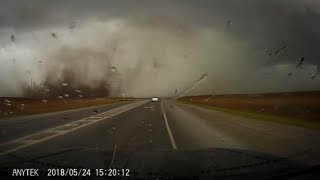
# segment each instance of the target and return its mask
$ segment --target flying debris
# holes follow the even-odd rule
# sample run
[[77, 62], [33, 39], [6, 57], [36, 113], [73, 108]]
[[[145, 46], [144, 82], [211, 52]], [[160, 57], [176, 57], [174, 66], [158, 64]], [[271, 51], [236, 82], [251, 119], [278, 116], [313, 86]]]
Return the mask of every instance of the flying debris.
[[284, 46], [274, 52], [274, 55], [280, 54], [279, 53], [287, 48], [287, 45], [284, 45]]
[[45, 89], [46, 92], [49, 92], [51, 90], [49, 89]]
[[69, 94], [66, 94], [63, 96], [68, 97], [69, 97]]
[[154, 61], [153, 64], [153, 68], [155, 68], [155, 70], [158, 66], [158, 65], [157, 61]]
[[271, 56], [275, 56], [278, 55], [278, 54], [286, 49], [287, 49], [287, 47], [289, 46], [285, 45], [283, 46], [279, 49], [273, 52], [272, 50], [267, 50], [266, 53], [267, 55], [271, 57]]
[[63, 99], [63, 96], [58, 96], [59, 99]]
[[273, 54], [274, 53], [270, 50], [268, 50], [267, 49], [266, 54], [268, 54], [268, 56], [272, 56]]
[[79, 90], [74, 90], [78, 93], [81, 93], [81, 91]]
[[12, 42], [15, 42], [15, 36], [13, 35], [11, 35], [10, 38]]
[[98, 113], [98, 110], [94, 109], [96, 110], [93, 110], [94, 113]]
[[68, 83], [64, 82], [60, 85], [64, 86], [68, 86]]
[[56, 39], [57, 37], [57, 36], [54, 32], [50, 34], [52, 35], [51, 36]]
[[38, 61], [39, 64], [43, 63], [43, 61]]
[[289, 73], [288, 76], [290, 76], [294, 73]]
[[42, 102], [47, 103], [49, 101], [45, 100], [42, 100]]
[[19, 104], [23, 107], [26, 105], [23, 104]]
[[116, 72], [117, 70], [117, 68], [113, 66], [111, 68], [111, 72]]
[[76, 23], [77, 22], [73, 21], [69, 24], [69, 29], [74, 29], [76, 27]]
[[82, 96], [84, 95], [79, 95], [80, 98], [84, 97]]
[[232, 23], [232, 20], [227, 20], [226, 23], [227, 28], [231, 27]]
[[311, 77], [312, 81], [315, 77], [316, 79], [316, 75], [314, 75]]
[[305, 57], [302, 57], [297, 65], [297, 67], [301, 67], [305, 59]]

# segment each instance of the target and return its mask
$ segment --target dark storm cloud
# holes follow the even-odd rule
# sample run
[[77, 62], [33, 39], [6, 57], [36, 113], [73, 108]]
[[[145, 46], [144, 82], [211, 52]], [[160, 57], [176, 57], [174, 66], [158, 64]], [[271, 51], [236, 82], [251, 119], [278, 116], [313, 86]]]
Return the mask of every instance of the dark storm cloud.
[[[166, 75], [157, 74], [165, 79], [169, 78], [170, 72], [177, 71], [171, 83], [165, 85], [170, 87], [183, 79], [189, 79], [173, 88], [181, 90], [189, 86], [185, 83], [192, 83], [199, 74], [208, 74], [208, 85], [201, 92], [211, 92], [213, 87], [219, 84], [224, 89], [263, 91], [275, 90], [269, 87], [273, 85], [285, 90], [296, 90], [296, 85], [288, 86], [288, 73], [300, 83], [297, 87], [305, 87], [309, 89], [316, 89], [320, 87], [315, 85], [317, 77], [311, 84], [305, 80], [306, 76], [315, 77], [316, 72], [303, 72], [300, 78], [298, 71], [311, 71], [315, 68], [319, 70], [320, 51], [318, 49], [320, 41], [320, 3], [316, 0], [218, 0], [102, 0], [57, 0], [53, 1], [45, 0], [8, 0], [1, 2], [0, 11], [0, 40], [3, 44], [10, 43], [10, 36], [14, 34], [16, 46], [23, 40], [25, 46], [43, 44], [51, 50], [47, 53], [42, 49], [37, 50], [42, 54], [47, 55], [47, 59], [60, 59], [49, 63], [48, 69], [56, 66], [73, 67], [75, 60], [83, 61], [98, 54], [97, 69], [106, 64], [117, 68], [117, 77], [113, 73], [107, 83], [116, 84], [112, 88], [119, 89], [127, 89], [143, 81], [153, 81], [148, 77], [142, 75], [147, 72], [157, 73], [166, 72]], [[274, 85], [264, 77], [254, 71], [265, 71], [260, 69], [272, 68], [267, 73], [276, 74], [269, 77], [275, 81]], [[130, 60], [126, 53], [135, 56], [134, 64], [127, 67], [121, 60], [125, 59]], [[305, 57], [302, 67], [307, 67], [295, 70], [296, 65], [302, 57]], [[82, 47], [82, 43], [100, 41], [93, 46]], [[247, 85], [242, 89], [237, 83], [241, 84], [247, 80], [254, 82]], [[188, 64], [183, 66], [177, 58], [181, 55]], [[77, 46], [81, 47], [69, 47], [70, 52], [66, 53], [61, 46]], [[51, 77], [50, 71], [40, 74], [46, 77]], [[116, 33], [112, 29], [104, 33], [103, 28], [116, 28]], [[166, 94], [170, 93], [160, 87], [154, 87]], [[80, 42], [71, 43], [67, 42], [78, 38]], [[198, 68], [198, 70], [193, 69], [181, 70], [181, 66], [187, 68]], [[108, 72], [103, 72], [99, 78], [107, 76]], [[110, 25], [105, 26], [98, 23], [105, 23]], [[227, 71], [233, 71], [228, 74], [223, 73]], [[83, 54], [80, 57], [73, 54]], [[88, 82], [93, 78], [87, 77]], [[149, 64], [153, 69], [149, 70]], [[133, 94], [139, 94], [135, 90]], [[73, 32], [68, 34], [67, 30]], [[77, 73], [83, 74], [81, 70]], [[101, 52], [105, 57], [100, 56]], [[171, 45], [171, 49], [166, 48]], [[242, 80], [236, 79], [242, 77]]]
[[[315, 1], [283, 0], [271, 0], [267, 1], [257, 0], [248, 0], [244, 1], [232, 0], [219, 1], [215, 0], [199, 0], [195, 1], [191, 0], [166, 0], [162, 1], [150, 0], [123, 0], [119, 1], [109, 0], [57, 0], [53, 1], [43, 0], [22, 0], [16, 1], [9, 0], [2, 1], [0, 9], [0, 26], [10, 26], [20, 30], [27, 28], [35, 29], [48, 26], [53, 28], [57, 26], [68, 26], [71, 22], [83, 21], [87, 19], [96, 18], [103, 20], [116, 17], [123, 17], [131, 20], [132, 23], [138, 23], [163, 26], [165, 25], [183, 29], [192, 26], [206, 26], [221, 30], [224, 30], [234, 38], [250, 42], [254, 44], [253, 48], [262, 49], [277, 49], [284, 41], [289, 47], [289, 53], [285, 56], [289, 59], [299, 55], [303, 55], [307, 57], [311, 63], [316, 63], [320, 56], [317, 49], [320, 39], [320, 24], [319, 3]], [[225, 23], [231, 20], [233, 22], [230, 28], [226, 29]]]

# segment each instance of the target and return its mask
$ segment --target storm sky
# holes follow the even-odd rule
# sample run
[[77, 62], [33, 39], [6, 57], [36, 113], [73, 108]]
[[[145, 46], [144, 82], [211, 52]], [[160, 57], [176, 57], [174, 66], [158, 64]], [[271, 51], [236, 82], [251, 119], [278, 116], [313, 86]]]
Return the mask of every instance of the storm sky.
[[[316, 0], [187, 0], [100, 0], [67, 0], [6, 0], [1, 0], [0, 12], [0, 96], [22, 96], [25, 86], [30, 85], [30, 81], [36, 85], [40, 85], [49, 80], [58, 86], [67, 79], [74, 88], [84, 85], [99, 88], [102, 82], [114, 97], [124, 94], [130, 96], [172, 96], [177, 91], [193, 94], [255, 93], [266, 92], [320, 90], [320, 1]], [[206, 78], [200, 82], [195, 82], [205, 74]], [[73, 78], [66, 79], [66, 74], [71, 74]], [[185, 91], [191, 85], [192, 89]]]

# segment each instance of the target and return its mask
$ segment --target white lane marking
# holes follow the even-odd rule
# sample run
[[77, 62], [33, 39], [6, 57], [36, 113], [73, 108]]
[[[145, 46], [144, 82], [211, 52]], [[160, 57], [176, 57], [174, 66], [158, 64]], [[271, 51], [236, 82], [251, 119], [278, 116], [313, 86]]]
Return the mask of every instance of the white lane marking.
[[[95, 123], [109, 118], [110, 117], [115, 116], [122, 113], [130, 110], [140, 106], [149, 102], [150, 101], [137, 101], [139, 102], [134, 102], [131, 104], [123, 105], [126, 107], [121, 109], [119, 108], [111, 109], [114, 110], [118, 110], [120, 109], [121, 111], [115, 113], [109, 116], [100, 119], [96, 119], [87, 123], [80, 125], [78, 125], [72, 129], [66, 130], [57, 131], [57, 129], [69, 126], [77, 122], [82, 121], [87, 121], [88, 118], [90, 118], [90, 117], [68, 123], [63, 125], [46, 130], [29, 135], [20, 138], [1, 144], [0, 145], [0, 155], [7, 154], [18, 150], [27, 147], [53, 138], [70, 132]], [[29, 138], [46, 132], [50, 133], [57, 132], [57, 134], [50, 135], [46, 137], [42, 138], [38, 140], [31, 140], [25, 141]], [[18, 143], [22, 144], [16, 147], [12, 148], [5, 149], [7, 148], [2, 149], [1, 147], [12, 143]], [[93, 117], [97, 116], [95, 115], [96, 116], [91, 116]], [[106, 112], [101, 113], [102, 114]]]
[[163, 106], [162, 102], [161, 100], [161, 105], [164, 118], [165, 122], [169, 137], [171, 142], [172, 148], [176, 150], [177, 149], [178, 149], [177, 147], [174, 139], [170, 128], [168, 122], [165, 112]]
[[117, 147], [115, 143], [113, 154], [112, 159], [108, 167], [109, 170], [113, 164], [116, 152], [116, 149]]

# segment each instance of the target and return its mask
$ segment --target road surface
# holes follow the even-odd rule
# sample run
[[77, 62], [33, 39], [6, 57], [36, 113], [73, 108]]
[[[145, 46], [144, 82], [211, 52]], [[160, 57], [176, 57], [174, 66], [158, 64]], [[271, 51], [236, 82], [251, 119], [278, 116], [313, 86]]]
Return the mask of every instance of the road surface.
[[[218, 111], [202, 109], [196, 106], [182, 104], [169, 100], [154, 102], [144, 100], [130, 103], [120, 103], [99, 107], [97, 111], [93, 108], [51, 115], [32, 117], [24, 120], [16, 119], [9, 121], [0, 121], [1, 136], [0, 143], [1, 156], [8, 160], [14, 156], [26, 158], [39, 156], [70, 149], [107, 150], [111, 152], [120, 151], [149, 152], [155, 152], [163, 150], [174, 152], [191, 152], [208, 149], [232, 149], [233, 156], [241, 157], [233, 153], [250, 152], [261, 153], [276, 157], [288, 159], [308, 166], [317, 165], [320, 161], [320, 132], [315, 130], [264, 121], [245, 118], [227, 114]], [[249, 158], [263, 159], [257, 156], [250, 155], [251, 158], [245, 157], [247, 162], [252, 160]], [[84, 156], [78, 154], [73, 158], [85, 160]], [[162, 156], [153, 154], [153, 158], [158, 157], [159, 162]], [[206, 159], [206, 156], [200, 157]]]

